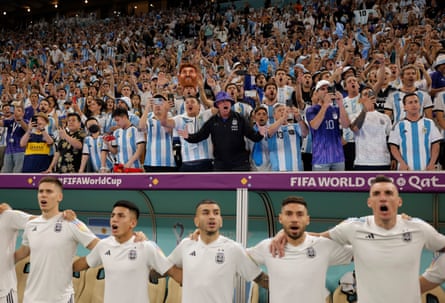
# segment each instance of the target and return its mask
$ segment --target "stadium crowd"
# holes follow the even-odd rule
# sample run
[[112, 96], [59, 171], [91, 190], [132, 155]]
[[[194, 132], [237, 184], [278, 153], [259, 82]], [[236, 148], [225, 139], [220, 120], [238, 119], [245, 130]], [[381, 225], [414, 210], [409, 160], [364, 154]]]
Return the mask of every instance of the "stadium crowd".
[[3, 173], [34, 172], [53, 172], [64, 173], [93, 172], [251, 170], [270, 171], [325, 170], [440, 170], [445, 164], [444, 134], [445, 124], [445, 9], [439, 1], [327, 1], [307, 0], [281, 6], [253, 9], [247, 4], [241, 10], [231, 6], [224, 9], [210, 1], [193, 7], [150, 12], [141, 16], [115, 16], [107, 19], [70, 17], [34, 23], [20, 32], [4, 30], [0, 33], [1, 109], [0, 153]]

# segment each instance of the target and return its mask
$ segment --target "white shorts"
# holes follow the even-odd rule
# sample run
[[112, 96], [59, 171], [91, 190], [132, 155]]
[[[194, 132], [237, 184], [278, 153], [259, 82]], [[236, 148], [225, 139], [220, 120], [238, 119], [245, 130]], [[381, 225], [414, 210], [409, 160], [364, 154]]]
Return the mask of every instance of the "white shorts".
[[5, 296], [0, 297], [0, 303], [18, 303], [17, 291], [11, 289], [11, 291]]

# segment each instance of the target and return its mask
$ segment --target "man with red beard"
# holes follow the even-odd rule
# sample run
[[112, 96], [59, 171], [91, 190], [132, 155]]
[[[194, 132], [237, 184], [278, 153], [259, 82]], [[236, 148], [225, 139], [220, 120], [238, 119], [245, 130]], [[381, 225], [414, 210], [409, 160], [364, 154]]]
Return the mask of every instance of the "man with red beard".
[[184, 114], [185, 110], [183, 101], [188, 97], [196, 97], [204, 105], [208, 107], [212, 107], [213, 102], [207, 98], [205, 93], [204, 82], [201, 74], [195, 66], [189, 63], [185, 63], [180, 66], [178, 77], [179, 84], [183, 87], [183, 98], [178, 100], [181, 104], [175, 104], [176, 109], [179, 114]]
[[255, 142], [259, 142], [264, 137], [261, 133], [264, 133], [265, 129], [261, 128], [261, 132], [255, 131], [246, 119], [241, 115], [231, 110], [231, 107], [235, 102], [227, 92], [219, 92], [213, 105], [218, 108], [218, 113], [210, 118], [202, 127], [198, 132], [191, 134], [188, 133], [187, 129], [177, 131], [187, 141], [191, 143], [197, 143], [208, 138], [211, 135], [214, 151], [214, 169], [217, 171], [248, 171], [251, 169], [249, 161], [249, 153], [246, 147], [245, 136]]
[[197, 86], [198, 74], [197, 69], [193, 64], [187, 63], [185, 63], [180, 66], [178, 77], [178, 80], [181, 86], [184, 87], [191, 86], [195, 87]]

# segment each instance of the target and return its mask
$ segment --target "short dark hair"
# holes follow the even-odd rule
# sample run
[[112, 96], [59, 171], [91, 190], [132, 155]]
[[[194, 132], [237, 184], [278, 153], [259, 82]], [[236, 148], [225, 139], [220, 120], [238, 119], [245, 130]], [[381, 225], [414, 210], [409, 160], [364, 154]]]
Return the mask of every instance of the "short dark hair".
[[275, 82], [267, 82], [264, 87], [264, 90], [266, 90], [268, 86], [274, 86], [277, 90], [277, 86]]
[[63, 190], [63, 185], [61, 181], [57, 178], [55, 177], [51, 177], [47, 176], [49, 177], [43, 177], [39, 182], [39, 186], [43, 183], [48, 183], [55, 184], [62, 192]]
[[283, 207], [289, 204], [290, 204], [294, 203], [303, 205], [307, 210], [307, 204], [304, 198], [300, 196], [287, 196], [282, 202], [281, 207]]
[[377, 175], [375, 178], [371, 179], [370, 184], [373, 185], [377, 183], [393, 183], [393, 180], [390, 178], [384, 175]]
[[116, 207], [123, 207], [129, 209], [130, 212], [136, 215], [136, 219], [139, 219], [140, 211], [136, 204], [127, 200], [120, 200], [116, 202], [115, 202], [113, 206], [113, 210]]
[[254, 109], [254, 113], [256, 113], [262, 110], [266, 112], [266, 114], [268, 113], [268, 109], [266, 107], [262, 106], [258, 106]]
[[153, 97], [153, 99], [157, 98], [161, 98], [165, 101], [167, 101], [167, 99], [164, 95], [160, 94], [155, 94]]
[[127, 110], [119, 107], [115, 109], [112, 114], [112, 118], [116, 117], [117, 116], [122, 117], [124, 116], [128, 118], [129, 117], [128, 112]]
[[218, 205], [216, 206], [220, 207], [218, 203], [216, 201], [209, 199], [204, 199], [197, 203], [196, 207], [195, 208], [195, 213], [201, 205], [209, 204]]
[[67, 118], [75, 116], [79, 123], [80, 121], [81, 123], [81, 118], [79, 114], [77, 113], [71, 112], [73, 113], [68, 113]]
[[98, 123], [99, 123], [97, 118], [93, 117], [88, 117], [85, 122], [85, 126], [86, 125], [88, 121], [93, 121], [93, 120], [97, 122]]
[[236, 89], [237, 87], [236, 83], [232, 83], [230, 82], [225, 86], [224, 91], [226, 91], [230, 86], [234, 86]]
[[412, 96], [416, 96], [417, 99], [419, 99], [418, 95], [414, 92], [410, 93], [408, 93], [403, 97], [402, 101], [405, 106], [406, 100], [407, 98]]

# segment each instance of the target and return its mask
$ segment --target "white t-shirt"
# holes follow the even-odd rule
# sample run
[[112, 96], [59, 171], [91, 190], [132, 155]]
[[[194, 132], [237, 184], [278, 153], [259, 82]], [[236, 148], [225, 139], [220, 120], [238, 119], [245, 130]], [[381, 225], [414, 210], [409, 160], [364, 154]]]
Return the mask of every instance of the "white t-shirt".
[[69, 221], [64, 220], [61, 213], [47, 220], [41, 216], [26, 223], [22, 245], [29, 246], [31, 251], [30, 260], [31, 265], [24, 296], [23, 303], [66, 303], [74, 293], [72, 285], [72, 263], [76, 252], [77, 244], [79, 243], [86, 247], [96, 238], [84, 223], [79, 220]]
[[105, 272], [105, 285], [104, 302], [109, 303], [136, 302], [145, 303], [149, 302], [148, 291], [148, 282], [149, 272], [152, 268], [163, 275], [173, 264], [167, 259], [159, 247], [154, 242], [150, 241], [139, 242], [135, 243], [133, 237], [126, 242], [122, 244], [116, 241], [114, 237], [109, 237], [100, 241], [87, 257], [87, 262], [90, 267], [95, 267], [103, 264]]
[[350, 246], [342, 246], [331, 240], [321, 237], [314, 237], [307, 234], [303, 243], [297, 246], [286, 244], [285, 249], [285, 255], [281, 258], [273, 257], [269, 250], [271, 239], [264, 240], [254, 247], [248, 249], [248, 254], [254, 259], [256, 263], [267, 267], [269, 278], [270, 302], [273, 303], [294, 302], [298, 293], [298, 302], [324, 303], [326, 298], [325, 289], [327, 268], [331, 265], [344, 264], [350, 263], [352, 258], [352, 250]]
[[433, 283], [436, 283], [441, 284], [445, 282], [445, 254], [443, 253], [439, 253], [434, 259], [430, 267], [423, 273], [423, 277], [429, 281]]
[[17, 282], [14, 259], [14, 254], [16, 247], [16, 242], [18, 230], [25, 228], [25, 225], [31, 216], [21, 211], [11, 210], [7, 210], [0, 214], [0, 261], [0, 297], [4, 297], [9, 293], [11, 289], [17, 290]]
[[439, 250], [445, 247], [445, 236], [440, 234], [430, 225], [419, 219], [404, 220], [398, 215], [396, 225], [388, 231], [376, 225], [373, 216], [349, 219], [338, 225], [329, 231], [330, 237], [339, 243], [352, 245], [357, 279], [357, 286], [358, 302], [386, 303], [390, 302], [421, 303], [420, 287], [418, 280], [421, 254], [424, 247], [433, 251]]
[[168, 258], [176, 265], [183, 268], [183, 277], [182, 302], [187, 303], [232, 303], [235, 285], [235, 277], [238, 272], [245, 279], [249, 281], [254, 279], [261, 274], [261, 270], [247, 254], [244, 248], [239, 243], [220, 235], [219, 238], [210, 244], [206, 244], [200, 240], [196, 241], [189, 239], [184, 239], [173, 251]]
[[[387, 144], [387, 138], [391, 130], [391, 119], [386, 115], [375, 110], [367, 113], [366, 114], [364, 122], [360, 130], [355, 134], [356, 150], [354, 165], [375, 166], [390, 165], [390, 153]], [[355, 116], [353, 120], [355, 120]]]

